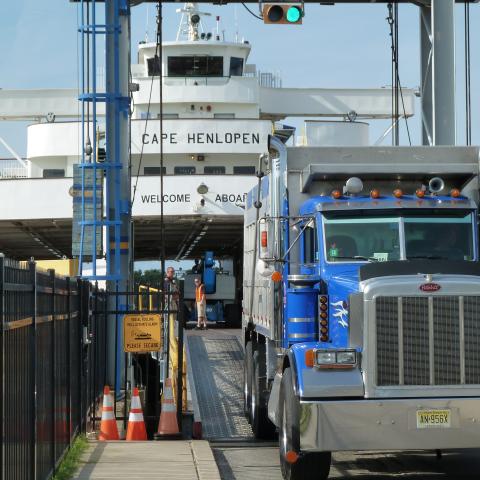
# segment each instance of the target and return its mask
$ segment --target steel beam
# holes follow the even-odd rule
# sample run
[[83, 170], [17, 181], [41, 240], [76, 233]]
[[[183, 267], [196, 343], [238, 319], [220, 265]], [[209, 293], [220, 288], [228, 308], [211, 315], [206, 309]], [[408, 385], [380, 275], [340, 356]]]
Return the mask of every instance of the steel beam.
[[455, 36], [454, 13], [454, 0], [432, 0], [431, 14], [432, 32], [432, 63], [433, 71], [432, 80], [433, 102], [433, 115], [434, 119], [433, 130], [433, 145], [455, 145], [456, 139], [455, 104]]
[[433, 145], [433, 122], [432, 75], [432, 44], [431, 21], [431, 11], [430, 7], [421, 7], [419, 11], [420, 13], [420, 45], [421, 87], [421, 103], [422, 125], [422, 145]]
[[427, 145], [456, 145], [455, 92], [455, 47], [454, 0], [432, 0], [432, 7], [420, 7], [420, 30], [421, 72], [422, 84], [421, 88], [422, 134], [422, 144]]

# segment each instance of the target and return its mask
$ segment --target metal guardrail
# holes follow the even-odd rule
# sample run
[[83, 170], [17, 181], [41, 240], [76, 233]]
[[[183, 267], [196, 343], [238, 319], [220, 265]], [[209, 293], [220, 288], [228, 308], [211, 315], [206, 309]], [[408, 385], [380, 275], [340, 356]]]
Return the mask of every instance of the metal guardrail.
[[23, 165], [16, 159], [0, 159], [0, 180], [5, 179], [28, 178], [28, 165]]
[[0, 256], [0, 480], [45, 480], [51, 477], [77, 434], [86, 429], [89, 408], [102, 395], [104, 362], [94, 362], [95, 356], [104, 346], [95, 341], [90, 349], [85, 339], [84, 328], [90, 329], [101, 340], [105, 324], [100, 320], [94, 324], [89, 312], [90, 284], [84, 281], [56, 275], [53, 270], [44, 271], [37, 269], [34, 262], [19, 263]]

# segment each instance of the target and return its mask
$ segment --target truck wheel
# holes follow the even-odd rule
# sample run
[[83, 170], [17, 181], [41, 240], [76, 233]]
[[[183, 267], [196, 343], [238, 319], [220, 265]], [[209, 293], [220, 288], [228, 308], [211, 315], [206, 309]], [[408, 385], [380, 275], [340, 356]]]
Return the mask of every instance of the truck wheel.
[[251, 414], [250, 410], [251, 400], [252, 378], [252, 371], [253, 351], [252, 342], [248, 342], [245, 349], [244, 364], [244, 412], [250, 424], [251, 418]]
[[261, 375], [262, 362], [265, 363], [265, 356], [261, 355], [257, 350], [253, 357], [253, 373], [251, 395], [251, 406], [250, 410], [252, 430], [256, 439], [270, 439], [274, 438], [275, 432], [275, 427], [268, 417], [268, 406], [265, 394], [266, 390], [266, 377]]
[[[300, 437], [299, 433], [300, 417], [300, 403], [294, 392], [292, 374], [290, 368], [286, 368], [283, 374], [280, 390], [279, 403], [279, 440], [280, 460], [282, 475], [285, 480], [323, 480], [327, 479], [329, 474], [331, 461], [331, 452], [315, 452], [303, 454], [300, 451]], [[286, 461], [285, 456], [288, 451], [293, 451], [300, 455], [298, 459], [295, 463], [290, 463]]]

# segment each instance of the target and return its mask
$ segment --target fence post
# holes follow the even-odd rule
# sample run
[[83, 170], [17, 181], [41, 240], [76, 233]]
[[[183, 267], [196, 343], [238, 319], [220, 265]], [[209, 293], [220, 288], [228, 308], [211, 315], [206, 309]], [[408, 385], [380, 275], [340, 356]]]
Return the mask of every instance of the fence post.
[[37, 343], [36, 339], [37, 335], [36, 317], [37, 313], [37, 292], [36, 269], [36, 263], [33, 261], [29, 261], [29, 276], [32, 289], [31, 294], [31, 312], [32, 318], [30, 344], [31, 358], [31, 399], [32, 403], [31, 408], [32, 415], [31, 422], [31, 478], [35, 480], [37, 477], [37, 426], [37, 377], [36, 373], [37, 357]]
[[5, 378], [4, 366], [5, 344], [4, 319], [4, 290], [5, 274], [4, 255], [0, 253], [0, 480], [6, 480], [5, 475], [5, 394], [4, 396], [5, 388]]
[[67, 302], [67, 337], [67, 346], [66, 350], [67, 362], [66, 369], [67, 367], [67, 397], [68, 401], [67, 410], [67, 417], [68, 433], [69, 439], [68, 441], [70, 448], [72, 444], [72, 415], [71, 413], [72, 405], [71, 378], [71, 279], [68, 275], [66, 278]]
[[81, 279], [77, 279], [78, 303], [78, 318], [76, 323], [75, 340], [78, 346], [79, 355], [77, 360], [78, 362], [78, 373], [77, 377], [78, 381], [78, 387], [77, 391], [79, 396], [77, 400], [79, 403], [79, 431], [83, 432], [85, 431], [84, 424], [84, 400], [83, 402], [84, 394], [83, 383], [84, 373], [83, 346], [82, 335], [83, 331], [84, 299], [84, 283]]
[[99, 281], [95, 282], [94, 293], [93, 309], [92, 316], [92, 329], [91, 334], [94, 342], [92, 346], [93, 363], [91, 366], [91, 370], [93, 370], [93, 375], [92, 401], [90, 406], [91, 412], [91, 417], [92, 431], [96, 432], [95, 431], [96, 410], [97, 398], [97, 361], [98, 363], [97, 353], [98, 321], [98, 282]]
[[52, 360], [52, 374], [51, 378], [52, 384], [52, 416], [51, 414], [52, 424], [52, 474], [55, 475], [56, 459], [56, 397], [56, 387], [55, 383], [56, 359], [55, 324], [55, 270], [49, 268], [48, 273], [50, 278], [51, 298], [50, 302], [51, 330]]

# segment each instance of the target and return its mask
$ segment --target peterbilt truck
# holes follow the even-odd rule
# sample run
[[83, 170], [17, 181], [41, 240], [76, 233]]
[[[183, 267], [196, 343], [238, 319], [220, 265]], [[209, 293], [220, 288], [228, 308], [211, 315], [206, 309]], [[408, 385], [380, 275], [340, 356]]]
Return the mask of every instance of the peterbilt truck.
[[245, 211], [243, 325], [245, 347], [244, 380], [245, 412], [257, 438], [269, 438], [278, 431], [281, 469], [285, 480], [327, 479], [333, 451], [378, 450], [432, 450], [480, 447], [480, 272], [478, 244], [478, 149], [473, 147], [286, 147], [272, 136], [268, 153], [259, 160], [258, 184], [248, 195]]

